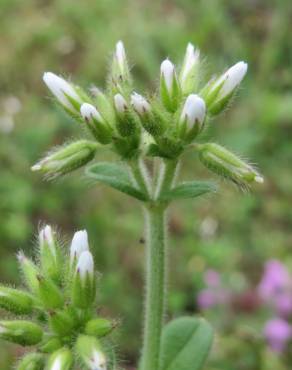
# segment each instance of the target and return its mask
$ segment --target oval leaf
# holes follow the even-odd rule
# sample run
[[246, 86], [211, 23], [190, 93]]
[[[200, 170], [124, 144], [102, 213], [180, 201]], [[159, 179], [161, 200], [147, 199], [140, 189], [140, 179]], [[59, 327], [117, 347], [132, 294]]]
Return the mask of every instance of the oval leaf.
[[139, 200], [143, 201], [147, 201], [147, 196], [141, 191], [132, 185], [131, 180], [126, 170], [123, 166], [116, 163], [101, 162], [90, 166], [86, 168], [85, 172], [87, 176], [98, 181], [102, 183], [110, 186], [115, 189], [127, 194]]
[[210, 192], [216, 192], [217, 188], [215, 184], [211, 182], [199, 181], [192, 181], [188, 182], [185, 182], [178, 185], [169, 191], [162, 194], [160, 198], [163, 200], [168, 200], [183, 199], [194, 198]]
[[171, 322], [165, 326], [162, 336], [161, 351], [161, 356], [159, 370], [200, 370], [204, 365], [211, 347], [213, 338], [213, 331], [211, 327], [204, 319], [189, 317], [182, 317]]

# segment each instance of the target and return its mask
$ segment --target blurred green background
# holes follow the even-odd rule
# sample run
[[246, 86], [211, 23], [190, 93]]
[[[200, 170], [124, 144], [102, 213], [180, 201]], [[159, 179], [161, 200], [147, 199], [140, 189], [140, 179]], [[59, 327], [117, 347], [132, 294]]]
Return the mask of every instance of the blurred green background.
[[[292, 226], [292, 151], [291, 147], [292, 127], [292, 56], [291, 33], [292, 5], [291, 0], [248, 0], [244, 1], [210, 0], [193, 1], [93, 0], [74, 1], [66, 0], [0, 0], [0, 276], [2, 281], [15, 284], [19, 281], [15, 255], [20, 248], [31, 255], [36, 231], [40, 222], [55, 223], [70, 238], [75, 230], [86, 228], [89, 232], [91, 245], [95, 247], [96, 264], [103, 275], [100, 291], [100, 302], [106, 314], [123, 319], [122, 328], [117, 339], [123, 364], [132, 366], [140, 349], [142, 308], [143, 246], [139, 241], [143, 233], [142, 212], [134, 201], [103, 187], [92, 186], [84, 177], [81, 171], [56, 182], [44, 182], [39, 175], [30, 172], [30, 166], [54, 145], [61, 143], [67, 138], [81, 136], [80, 128], [54, 106], [42, 81], [43, 72], [49, 70], [69, 76], [86, 88], [93, 84], [103, 86], [110, 54], [119, 38], [124, 41], [132, 65], [138, 92], [155, 87], [158, 77], [160, 61], [166, 57], [179, 62], [189, 40], [199, 46], [204, 57], [207, 74], [220, 71], [240, 60], [249, 62], [249, 72], [242, 85], [238, 98], [228, 111], [214, 120], [207, 135], [255, 162], [265, 176], [265, 185], [255, 187], [251, 193], [243, 194], [228, 184], [221, 183], [219, 194], [193, 202], [176, 203], [170, 211], [170, 238], [169, 317], [197, 312], [195, 294], [202, 286], [202, 274], [208, 268], [216, 269], [239, 289], [256, 285], [264, 262], [273, 256], [291, 265]], [[250, 342], [237, 333], [243, 324], [261, 331], [262, 313], [239, 310], [230, 317], [228, 331], [220, 321], [222, 313], [216, 312], [209, 318], [219, 329], [208, 369], [249, 370], [289, 369], [285, 363], [267, 351], [260, 369], [250, 348]], [[200, 176], [207, 179], [210, 175], [196, 162], [194, 155], [189, 154], [182, 169], [184, 178], [189, 179]], [[0, 342], [0, 370], [12, 369], [11, 361], [20, 349]]]

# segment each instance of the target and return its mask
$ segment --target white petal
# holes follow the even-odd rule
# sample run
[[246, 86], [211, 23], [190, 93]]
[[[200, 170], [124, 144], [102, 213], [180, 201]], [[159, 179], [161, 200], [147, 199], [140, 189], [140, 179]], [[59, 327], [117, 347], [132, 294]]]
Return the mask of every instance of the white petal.
[[114, 97], [114, 101], [116, 110], [120, 113], [124, 113], [127, 108], [127, 103], [123, 96], [120, 94], [116, 94]]
[[146, 112], [150, 112], [151, 108], [150, 105], [145, 98], [141, 95], [135, 92], [131, 95], [131, 103], [136, 111], [140, 114], [142, 115], [143, 114]]
[[198, 49], [195, 49], [194, 45], [190, 43], [189, 43], [186, 50], [186, 53], [181, 77], [182, 83], [188, 75], [192, 68], [197, 64], [199, 60], [200, 52]]
[[85, 120], [89, 120], [93, 118], [100, 122], [101, 120], [102, 122], [102, 118], [100, 114], [94, 106], [88, 103], [84, 103], [81, 105], [80, 112], [82, 116]]
[[70, 253], [71, 263], [73, 262], [74, 258], [78, 258], [76, 259], [78, 260], [80, 256], [84, 251], [88, 251], [89, 249], [88, 239], [88, 235], [86, 230], [82, 230], [75, 233], [72, 240], [70, 249]]
[[92, 255], [89, 251], [86, 251], [82, 252], [79, 258], [76, 269], [79, 271], [81, 278], [87, 277], [86, 276], [86, 274], [92, 275], [94, 272], [94, 263]]
[[169, 91], [172, 89], [173, 80], [174, 78], [175, 68], [173, 64], [167, 59], [163, 61], [161, 65], [161, 73], [163, 76], [165, 80], [166, 86]]
[[122, 41], [118, 41], [118, 43], [116, 45], [116, 53], [115, 53], [119, 67], [120, 67], [121, 71], [124, 71], [124, 69], [126, 61], [126, 55], [124, 45]]
[[204, 100], [197, 95], [196, 94], [192, 94], [187, 97], [187, 98], [185, 103], [183, 109], [181, 116], [181, 121], [187, 120], [187, 121], [189, 128], [193, 128], [192, 127], [198, 120], [200, 124], [201, 123], [203, 122], [205, 117], [206, 107]]
[[242, 61], [237, 63], [228, 69], [219, 79], [215, 84], [213, 89], [215, 88], [224, 81], [223, 85], [219, 93], [218, 99], [221, 99], [228, 95], [240, 84], [244, 77], [246, 73], [248, 68], [248, 64]]
[[66, 96], [67, 95], [78, 102], [81, 103], [81, 99], [76, 92], [72, 85], [62, 78], [50, 72], [45, 72], [43, 76], [43, 79], [47, 86], [55, 97], [59, 100], [59, 102], [69, 109], [71, 109], [69, 110], [75, 109], [71, 103]]

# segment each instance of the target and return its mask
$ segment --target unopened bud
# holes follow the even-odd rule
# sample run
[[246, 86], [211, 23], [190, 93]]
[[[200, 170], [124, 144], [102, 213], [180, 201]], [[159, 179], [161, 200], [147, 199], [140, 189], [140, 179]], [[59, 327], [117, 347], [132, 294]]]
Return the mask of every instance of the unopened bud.
[[45, 336], [41, 344], [40, 345], [40, 351], [43, 353], [52, 353], [56, 351], [62, 347], [62, 343], [60, 339], [58, 337], [50, 335], [46, 335], [48, 336]]
[[72, 287], [72, 298], [74, 305], [80, 308], [88, 308], [94, 302], [96, 293], [96, 285], [94, 271], [94, 263], [92, 255], [89, 251], [85, 251], [81, 253], [78, 261], [73, 278]]
[[162, 62], [161, 67], [160, 87], [160, 91], [161, 99], [166, 109], [171, 112], [175, 112], [177, 108], [179, 103], [180, 93], [180, 88], [178, 80], [176, 74], [174, 65], [167, 59]]
[[31, 322], [22, 320], [16, 320], [14, 321], [0, 321], [0, 338], [11, 342], [25, 346], [36, 345], [42, 340], [43, 332], [41, 327]]
[[48, 360], [47, 370], [70, 370], [72, 366], [73, 362], [73, 356], [70, 350], [66, 348], [61, 348], [63, 349], [58, 350], [51, 355]]
[[240, 84], [244, 77], [247, 71], [248, 67], [247, 63], [241, 61], [236, 64], [230, 68], [220, 77], [204, 89], [204, 94], [208, 108], [208, 111], [213, 115], [220, 113], [227, 105], [234, 93], [237, 88]]
[[80, 230], [82, 231], [77, 231], [74, 235], [71, 243], [70, 252], [70, 258], [71, 266], [78, 261], [79, 258], [82, 253], [82, 252], [87, 251], [89, 250], [88, 237], [87, 231], [85, 230]]
[[122, 41], [119, 41], [116, 45], [116, 47], [113, 58], [112, 69], [112, 76], [113, 90], [116, 94], [118, 92], [127, 94], [131, 85], [131, 78], [127, 60], [124, 46]]
[[192, 94], [187, 97], [179, 120], [180, 126], [180, 136], [188, 142], [191, 142], [197, 135], [201, 130], [204, 122], [205, 116], [206, 108], [204, 100], [197, 95]]
[[59, 283], [62, 278], [62, 256], [60, 248], [57, 248], [55, 234], [50, 225], [46, 225], [39, 233], [40, 258], [43, 273], [50, 278]]
[[135, 92], [131, 95], [131, 103], [133, 107], [140, 117], [142, 117], [150, 113], [151, 111], [151, 107], [147, 100], [141, 95]]
[[133, 136], [137, 131], [138, 127], [136, 118], [132, 111], [131, 107], [128, 106], [128, 104], [125, 99], [121, 94], [116, 94], [114, 97], [114, 104], [116, 112], [117, 129], [121, 136], [125, 137], [129, 136]]
[[37, 277], [39, 273], [39, 271], [36, 265], [28, 258], [20, 251], [17, 256], [17, 257], [24, 280], [27, 286], [33, 293], [37, 293], [38, 291], [38, 281]]
[[85, 334], [98, 337], [102, 337], [107, 335], [111, 333], [114, 328], [116, 327], [117, 323], [103, 318], [98, 318], [90, 320], [86, 325], [85, 330]]
[[78, 89], [64, 79], [51, 72], [46, 72], [43, 76], [43, 80], [51, 92], [57, 100], [64, 108], [67, 112], [75, 116], [79, 116], [80, 107], [83, 102], [82, 98], [78, 92]]
[[59, 149], [58, 148], [53, 152], [33, 166], [31, 167], [32, 171], [39, 171], [45, 174], [49, 178], [54, 178], [66, 174], [75, 170], [83, 166], [93, 159], [97, 148], [98, 144], [94, 142], [86, 140], [80, 140], [67, 145]]
[[44, 365], [45, 359], [43, 355], [38, 353], [29, 353], [22, 358], [18, 365], [16, 369], [19, 370], [42, 370], [44, 369]]
[[190, 42], [187, 47], [185, 56], [182, 68], [180, 74], [180, 80], [182, 92], [184, 94], [188, 94], [194, 91], [197, 86], [198, 81], [199, 63], [200, 51], [193, 46]]
[[60, 336], [64, 336], [69, 335], [76, 324], [75, 315], [72, 314], [70, 310], [66, 309], [68, 310], [61, 310], [50, 312], [50, 316], [49, 321], [50, 325], [53, 329], [55, 333], [59, 334]]
[[17, 314], [27, 314], [32, 313], [33, 309], [33, 301], [30, 295], [27, 293], [16, 289], [0, 286], [0, 308], [2, 308], [10, 312]]
[[61, 291], [55, 283], [51, 280], [40, 275], [37, 276], [38, 282], [38, 295], [42, 303], [46, 309], [55, 309], [60, 308], [62, 307], [64, 303], [64, 299], [63, 295]]
[[106, 365], [106, 358], [103, 352], [100, 344], [98, 340], [93, 337], [89, 336], [82, 335], [78, 338], [76, 346], [77, 352], [87, 367], [92, 370], [106, 370], [107, 366]]
[[112, 131], [109, 125], [94, 106], [88, 103], [84, 103], [81, 107], [80, 112], [88, 127], [91, 132], [96, 139], [98, 141], [103, 144], [107, 144], [112, 141], [111, 140], [111, 135]]
[[203, 164], [212, 171], [219, 175], [232, 181], [236, 184], [242, 188], [246, 188], [250, 184], [254, 182], [262, 183], [264, 181], [262, 176], [250, 165], [242, 160], [237, 156], [223, 147], [217, 144], [213, 143], [208, 143], [206, 144], [199, 145], [199, 157]]

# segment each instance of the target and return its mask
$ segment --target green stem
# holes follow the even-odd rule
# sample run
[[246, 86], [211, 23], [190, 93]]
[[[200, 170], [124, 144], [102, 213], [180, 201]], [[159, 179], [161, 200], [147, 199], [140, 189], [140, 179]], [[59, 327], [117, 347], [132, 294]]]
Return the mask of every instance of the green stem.
[[166, 252], [167, 247], [166, 242], [167, 237], [166, 218], [167, 204], [159, 202], [159, 196], [165, 191], [169, 190], [173, 184], [177, 166], [177, 161], [168, 161], [165, 165], [163, 173], [158, 185], [156, 201], [153, 201], [146, 209], [146, 227], [147, 233], [146, 238], [147, 242], [146, 257], [146, 287], [145, 310], [144, 335], [141, 364], [140, 370], [158, 370], [160, 355], [160, 347], [166, 299], [166, 267], [167, 263]]
[[149, 176], [148, 176], [146, 167], [144, 163], [141, 159], [136, 159], [138, 160], [132, 160], [128, 162], [129, 170], [130, 168], [130, 173], [134, 181], [135, 185], [139, 187], [144, 193], [150, 197], [151, 187], [149, 180]]
[[141, 370], [157, 370], [159, 362], [161, 333], [163, 322], [165, 304], [166, 286], [166, 241], [165, 208], [161, 206], [154, 206], [146, 209], [147, 244], [146, 273], [146, 297], [145, 308], [144, 339], [141, 366]]

